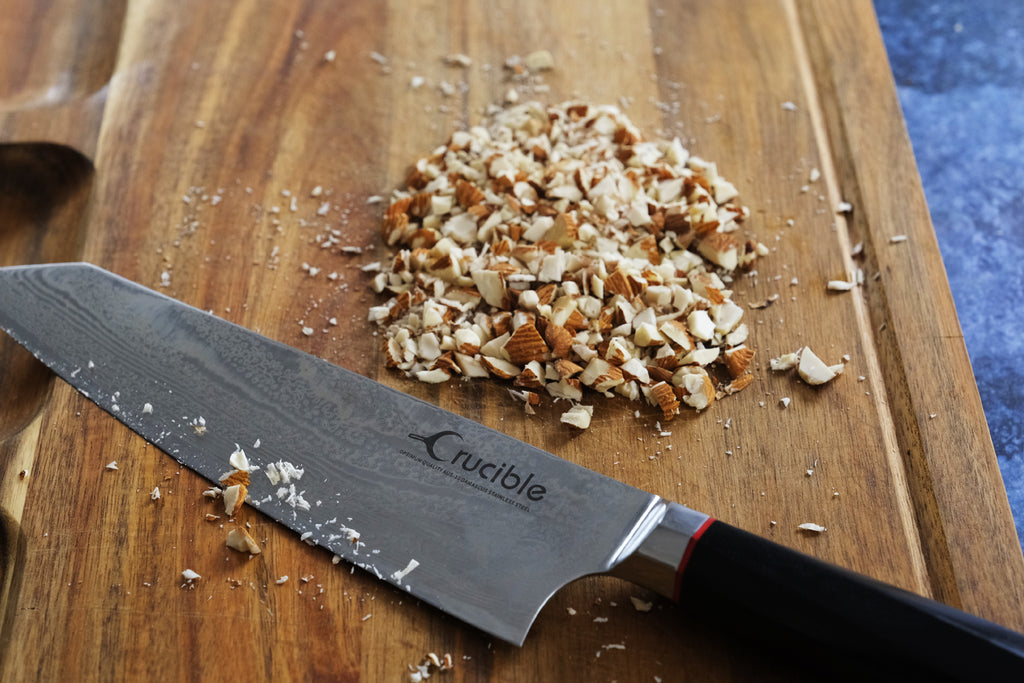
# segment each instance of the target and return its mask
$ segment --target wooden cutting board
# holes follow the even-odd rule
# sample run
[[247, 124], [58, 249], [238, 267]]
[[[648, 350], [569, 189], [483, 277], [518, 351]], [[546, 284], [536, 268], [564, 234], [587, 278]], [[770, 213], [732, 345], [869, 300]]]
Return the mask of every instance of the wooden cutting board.
[[[472, 418], [605, 474], [688, 505], [799, 550], [944, 601], [1019, 630], [1024, 628], [1024, 565], [870, 2], [715, 0], [668, 2], [260, 2], [111, 2], [7, 0], [0, 34], [0, 265], [83, 259]], [[790, 680], [801, 659], [750, 651], [657, 598], [651, 612], [636, 611], [629, 598], [653, 599], [649, 592], [608, 578], [585, 579], [559, 592], [544, 610], [522, 649], [498, 642], [313, 549], [254, 511], [246, 515], [265, 550], [251, 560], [224, 548], [224, 527], [206, 521], [205, 483], [75, 394], [6, 338], [0, 340], [0, 492], [3, 516], [3, 614], [0, 675], [5, 680], [85, 678], [109, 680], [400, 680], [427, 652], [450, 653], [456, 666], [437, 681], [577, 680], [664, 681]], [[775, 305], [745, 312], [757, 353], [754, 385], [699, 414], [684, 414], [658, 432], [656, 411], [621, 400], [600, 402], [591, 430], [569, 433], [550, 408], [526, 417], [502, 387], [480, 382], [427, 387], [385, 371], [366, 309], [379, 302], [360, 266], [388, 257], [377, 232], [381, 207], [366, 200], [400, 185], [410, 164], [502, 100], [511, 84], [507, 58], [549, 49], [556, 66], [519, 87], [522, 98], [620, 104], [648, 137], [676, 135], [736, 184], [753, 214], [745, 228], [773, 250], [734, 290], [743, 305], [779, 295]], [[847, 369], [837, 381], [815, 390], [766, 367], [768, 359], [805, 345]], [[317, 244], [327, 229], [363, 252], [345, 255]], [[825, 288], [861, 268], [864, 285], [840, 295]], [[303, 263], [341, 275], [337, 282], [307, 275]], [[320, 185], [331, 206], [324, 217], [310, 191]], [[180, 587], [186, 567], [203, 576], [192, 590]], [[469, 67], [445, 64], [455, 52], [471, 57]], [[811, 536], [796, 529], [805, 521], [828, 529]]]

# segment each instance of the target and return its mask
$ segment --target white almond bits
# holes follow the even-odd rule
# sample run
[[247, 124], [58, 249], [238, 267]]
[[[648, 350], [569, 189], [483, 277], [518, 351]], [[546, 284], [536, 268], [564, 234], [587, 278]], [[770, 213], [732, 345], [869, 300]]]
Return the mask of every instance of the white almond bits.
[[[646, 400], [670, 420], [683, 404], [701, 410], [717, 397], [715, 373], [732, 382], [720, 388], [725, 395], [750, 383], [746, 371], [753, 353], [747, 346], [741, 307], [732, 302], [726, 281], [731, 270], [750, 267], [764, 249], [733, 236], [750, 211], [737, 202], [737, 188], [718, 176], [715, 164], [690, 155], [678, 140], [644, 141], [635, 126], [616, 107], [571, 103], [548, 107], [531, 103], [495, 110], [487, 124], [454, 133], [448, 143], [415, 163], [404, 188], [395, 192], [381, 222], [384, 241], [398, 250], [373, 280], [373, 289], [390, 297], [385, 304], [371, 307], [369, 318], [383, 327], [385, 363], [425, 382], [439, 382], [455, 377], [493, 377], [510, 380], [529, 409], [538, 392], [573, 403], [561, 421], [585, 429], [592, 411], [576, 408], [585, 390]], [[742, 354], [728, 353], [736, 345], [745, 348]]]
[[241, 553], [248, 553], [252, 555], [260, 554], [261, 550], [257, 542], [251, 536], [248, 532], [241, 528], [235, 528], [229, 531], [226, 540], [226, 546]]

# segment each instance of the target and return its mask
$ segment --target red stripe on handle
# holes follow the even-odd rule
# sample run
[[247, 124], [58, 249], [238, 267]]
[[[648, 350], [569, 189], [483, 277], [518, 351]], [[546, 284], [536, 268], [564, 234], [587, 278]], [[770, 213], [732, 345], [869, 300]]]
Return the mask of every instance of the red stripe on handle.
[[715, 522], [714, 518], [708, 517], [692, 535], [688, 542], [676, 571], [673, 595], [673, 601], [678, 601], [680, 596], [683, 576], [684, 571], [688, 563], [694, 549], [698, 541], [706, 530]]

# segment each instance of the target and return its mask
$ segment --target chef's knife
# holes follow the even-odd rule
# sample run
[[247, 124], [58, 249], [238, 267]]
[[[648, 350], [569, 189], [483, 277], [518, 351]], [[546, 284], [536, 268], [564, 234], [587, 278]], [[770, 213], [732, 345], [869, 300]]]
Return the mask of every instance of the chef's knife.
[[241, 444], [254, 468], [248, 502], [292, 530], [417, 597], [501, 639], [520, 645], [538, 612], [554, 592], [580, 576], [608, 573], [629, 579], [697, 611], [766, 635], [780, 633], [856, 665], [890, 674], [966, 680], [1024, 679], [1024, 636], [942, 604], [826, 564], [561, 459], [478, 424], [201, 311], [86, 263], [0, 268], [0, 327], [71, 385], [138, 434], [212, 482], [229, 469], [228, 458]]

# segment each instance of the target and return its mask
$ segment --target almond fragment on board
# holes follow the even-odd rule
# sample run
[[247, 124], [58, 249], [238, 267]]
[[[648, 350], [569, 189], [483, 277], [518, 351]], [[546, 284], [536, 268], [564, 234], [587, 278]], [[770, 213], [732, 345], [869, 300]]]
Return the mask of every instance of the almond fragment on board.
[[799, 364], [800, 357], [798, 353], [785, 353], [778, 357], [770, 359], [770, 369], [774, 371], [783, 371], [791, 369], [795, 367]]
[[723, 387], [723, 395], [730, 395], [740, 391], [750, 385], [753, 381], [753, 377], [750, 373], [738, 376]]
[[744, 374], [749, 366], [755, 354], [754, 349], [741, 345], [728, 350], [724, 354], [724, 362], [731, 377], [736, 378]]
[[554, 59], [550, 51], [546, 50], [538, 50], [528, 54], [524, 59], [524, 63], [527, 69], [532, 72], [548, 70], [554, 68]]
[[467, 55], [460, 53], [454, 53], [446, 56], [444, 60], [447, 65], [465, 68], [472, 66], [472, 59]]
[[560, 416], [560, 422], [581, 429], [586, 429], [590, 426], [593, 413], [593, 406], [578, 404], [573, 406]]
[[856, 281], [838, 280], [830, 280], [827, 284], [827, 289], [833, 291], [850, 291], [856, 287], [857, 283]]
[[451, 653], [446, 653], [442, 656], [438, 656], [435, 652], [430, 652], [422, 659], [418, 665], [408, 664], [407, 667], [408, 676], [407, 680], [411, 683], [419, 683], [431, 677], [432, 673], [444, 673], [454, 668], [454, 663]]
[[254, 555], [258, 554], [262, 551], [259, 546], [249, 533], [243, 529], [237, 527], [229, 531], [226, 540], [227, 547], [237, 551]]
[[798, 374], [805, 383], [812, 385], [822, 385], [832, 380], [843, 371], [843, 364], [828, 366], [806, 346], [801, 349], [799, 355]]
[[451, 380], [451, 374], [445, 370], [440, 368], [433, 368], [435, 369], [417, 371], [415, 375], [418, 380], [424, 383], [431, 384], [436, 384]]
[[194, 588], [195, 582], [202, 578], [200, 574], [188, 568], [187, 568], [181, 572], [181, 574], [183, 581], [181, 588]]
[[644, 600], [635, 596], [630, 596], [631, 603], [636, 611], [643, 612], [650, 612], [653, 607], [653, 602]]

